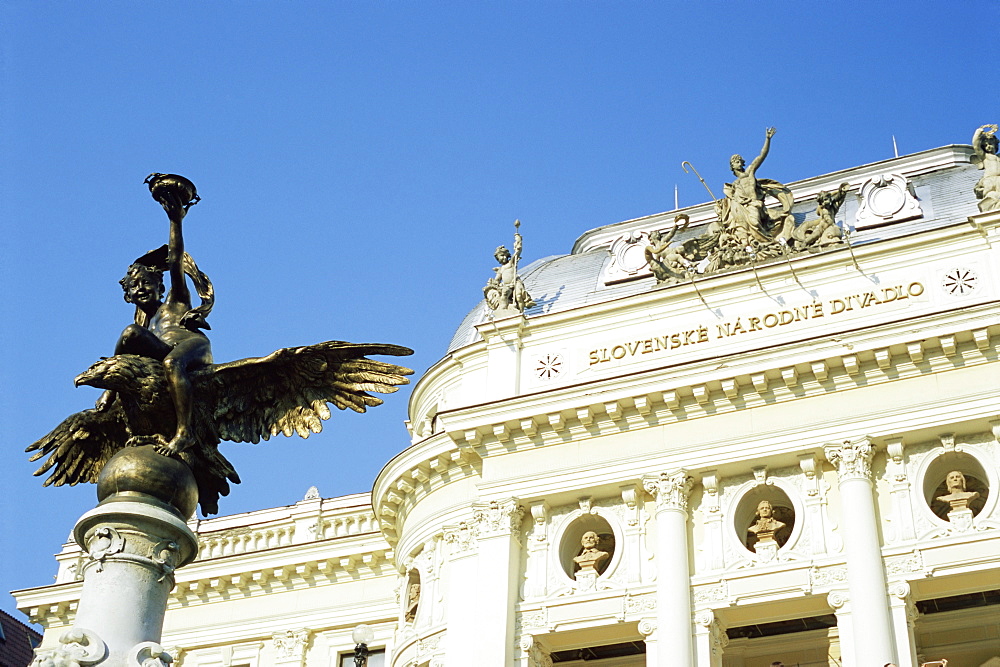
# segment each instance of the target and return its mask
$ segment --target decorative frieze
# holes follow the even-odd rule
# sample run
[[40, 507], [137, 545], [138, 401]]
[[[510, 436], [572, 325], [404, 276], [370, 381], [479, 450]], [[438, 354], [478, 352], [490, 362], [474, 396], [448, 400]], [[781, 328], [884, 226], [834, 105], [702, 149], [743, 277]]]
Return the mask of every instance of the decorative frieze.
[[840, 482], [856, 479], [871, 482], [871, 464], [875, 449], [871, 439], [866, 436], [855, 440], [846, 440], [841, 444], [829, 444], [824, 447], [826, 457], [837, 469]]

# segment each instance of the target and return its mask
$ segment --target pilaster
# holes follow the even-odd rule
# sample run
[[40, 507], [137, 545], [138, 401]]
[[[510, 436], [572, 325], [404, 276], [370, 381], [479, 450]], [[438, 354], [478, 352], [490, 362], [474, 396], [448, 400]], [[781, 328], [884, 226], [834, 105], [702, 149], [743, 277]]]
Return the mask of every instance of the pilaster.
[[513, 499], [472, 504], [470, 520], [445, 530], [445, 540], [450, 546], [447, 646], [447, 664], [475, 664], [484, 667], [506, 667], [514, 662], [514, 646], [508, 639], [514, 636], [515, 624], [514, 608], [517, 597], [520, 566], [519, 562], [521, 525], [525, 510]]
[[918, 667], [914, 629], [918, 613], [916, 606], [912, 598], [909, 584], [905, 582], [895, 582], [889, 585], [889, 599], [898, 658], [897, 667]]
[[895, 542], [906, 541], [915, 539], [915, 533], [913, 517], [910, 501], [910, 492], [911, 484], [905, 467], [905, 448], [903, 438], [894, 438], [886, 440], [887, 450], [887, 462], [886, 479], [888, 483], [892, 501], [892, 512], [890, 524], [890, 541]]
[[695, 645], [697, 659], [696, 663], [697, 667], [723, 667], [723, 652], [728, 640], [725, 629], [716, 617], [713, 611], [706, 609], [695, 613]]

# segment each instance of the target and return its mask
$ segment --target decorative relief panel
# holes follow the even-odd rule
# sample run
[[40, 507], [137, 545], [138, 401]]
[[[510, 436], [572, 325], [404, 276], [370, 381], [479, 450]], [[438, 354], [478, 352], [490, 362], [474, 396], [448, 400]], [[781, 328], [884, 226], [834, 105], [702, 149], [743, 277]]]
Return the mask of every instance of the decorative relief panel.
[[922, 217], [923, 213], [919, 203], [911, 192], [906, 178], [899, 174], [884, 174], [869, 179], [861, 185], [859, 193], [861, 204], [856, 217], [856, 228], [860, 229]]
[[604, 270], [602, 277], [604, 284], [611, 284], [638, 277], [651, 275], [644, 253], [645, 247], [649, 242], [648, 234], [642, 231], [633, 231], [618, 237], [611, 244], [609, 251], [611, 259]]

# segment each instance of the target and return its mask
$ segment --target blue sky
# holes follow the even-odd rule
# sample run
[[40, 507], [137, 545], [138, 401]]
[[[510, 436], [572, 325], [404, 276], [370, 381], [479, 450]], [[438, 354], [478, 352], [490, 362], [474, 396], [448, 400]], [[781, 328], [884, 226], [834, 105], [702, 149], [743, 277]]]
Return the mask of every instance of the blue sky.
[[[673, 208], [675, 183], [681, 207], [703, 202], [707, 193], [679, 164], [690, 159], [718, 194], [732, 153], [757, 154], [767, 125], [779, 128], [760, 176], [788, 182], [892, 157], [894, 134], [901, 154], [969, 141], [976, 126], [1000, 121], [993, 36], [1000, 3], [928, 3], [578, 2], [56, 2], [7, 0], [0, 5], [0, 220], [3, 227], [0, 447], [0, 590], [50, 584], [57, 552], [77, 517], [95, 504], [94, 486], [44, 490], [22, 450], [70, 413], [91, 406], [97, 390], [72, 388], [72, 377], [112, 349], [118, 332], [132, 319], [117, 282], [132, 259], [166, 241], [166, 218], [141, 182], [150, 171], [175, 172], [193, 179], [203, 198], [185, 222], [187, 248], [216, 285], [217, 305], [210, 318], [216, 361], [267, 354], [276, 348], [333, 339], [404, 344], [418, 351], [409, 361], [419, 374], [441, 357], [459, 320], [480, 300], [497, 245], [510, 242], [513, 218], [521, 218], [525, 261], [569, 252], [574, 240], [588, 229]], [[245, 480], [221, 505], [224, 514], [294, 503], [314, 484], [325, 497], [368, 490], [382, 465], [409, 443], [405, 429], [407, 389], [365, 415], [336, 414], [320, 436], [223, 447]], [[0, 608], [14, 612], [14, 599], [2, 594]]]

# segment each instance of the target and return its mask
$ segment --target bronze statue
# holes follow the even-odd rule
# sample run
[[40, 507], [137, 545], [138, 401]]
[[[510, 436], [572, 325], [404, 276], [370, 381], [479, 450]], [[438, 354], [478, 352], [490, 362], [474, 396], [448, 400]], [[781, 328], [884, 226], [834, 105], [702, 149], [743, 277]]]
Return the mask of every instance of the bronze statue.
[[[208, 339], [199, 329], [209, 328], [205, 319], [214, 299], [211, 283], [183, 250], [180, 221], [197, 198], [193, 184], [183, 177], [153, 173], [147, 181], [154, 198], [162, 204], [170, 220], [170, 244], [134, 262], [122, 282], [126, 300], [136, 306], [135, 323], [124, 330], [113, 357], [102, 359], [76, 378], [74, 383], [106, 389], [95, 408], [70, 415], [54, 430], [28, 447], [32, 461], [49, 456], [34, 475], [40, 475], [54, 468], [44, 486], [96, 482], [103, 467], [116, 452], [130, 446], [153, 445], [159, 454], [180, 459], [191, 468], [198, 486], [198, 499], [204, 515], [218, 513], [218, 497], [229, 493], [229, 482], [239, 483], [239, 476], [217, 447], [221, 440], [256, 443], [277, 434], [307, 436], [322, 429], [322, 421], [331, 417], [327, 403], [361, 413], [383, 401], [367, 392], [394, 393], [413, 370], [393, 364], [369, 359], [365, 355], [410, 355], [413, 350], [389, 344], [354, 344], [336, 341], [279, 350], [267, 356], [213, 364]], [[203, 304], [192, 308], [185, 275], [191, 276]], [[170, 271], [171, 289], [163, 300], [162, 269]]]
[[987, 212], [1000, 209], [1000, 156], [998, 156], [998, 139], [996, 133], [999, 127], [995, 124], [981, 126], [975, 131], [972, 141], [974, 152], [972, 163], [979, 169], [985, 171], [974, 188], [974, 192], [979, 200], [978, 205], [980, 212]]
[[497, 315], [506, 316], [521, 313], [535, 305], [517, 272], [517, 266], [521, 256], [522, 246], [522, 237], [517, 231], [520, 225], [519, 219], [514, 221], [515, 228], [513, 250], [513, 254], [504, 246], [499, 246], [496, 250], [494, 255], [500, 266], [494, 268], [495, 276], [489, 279], [484, 289], [484, 294], [487, 304]]
[[[211, 345], [201, 329], [210, 329], [206, 319], [214, 303], [212, 283], [198, 269], [190, 255], [184, 252], [182, 222], [190, 206], [200, 200], [192, 183], [184, 177], [154, 173], [145, 180], [154, 198], [162, 205], [170, 221], [169, 244], [159, 249], [146, 254], [131, 265], [121, 283], [126, 301], [135, 305], [135, 322], [124, 330], [115, 346], [115, 354], [138, 354], [162, 361], [168, 389], [176, 414], [176, 431], [167, 444], [159, 445], [164, 455], [177, 454], [194, 445], [191, 422], [192, 402], [190, 372], [212, 363]], [[193, 309], [186, 276], [191, 276], [203, 301], [199, 307]], [[106, 392], [97, 403], [98, 410], [105, 410], [114, 396], [112, 392]], [[165, 298], [162, 274], [165, 270], [170, 273], [171, 287]]]

